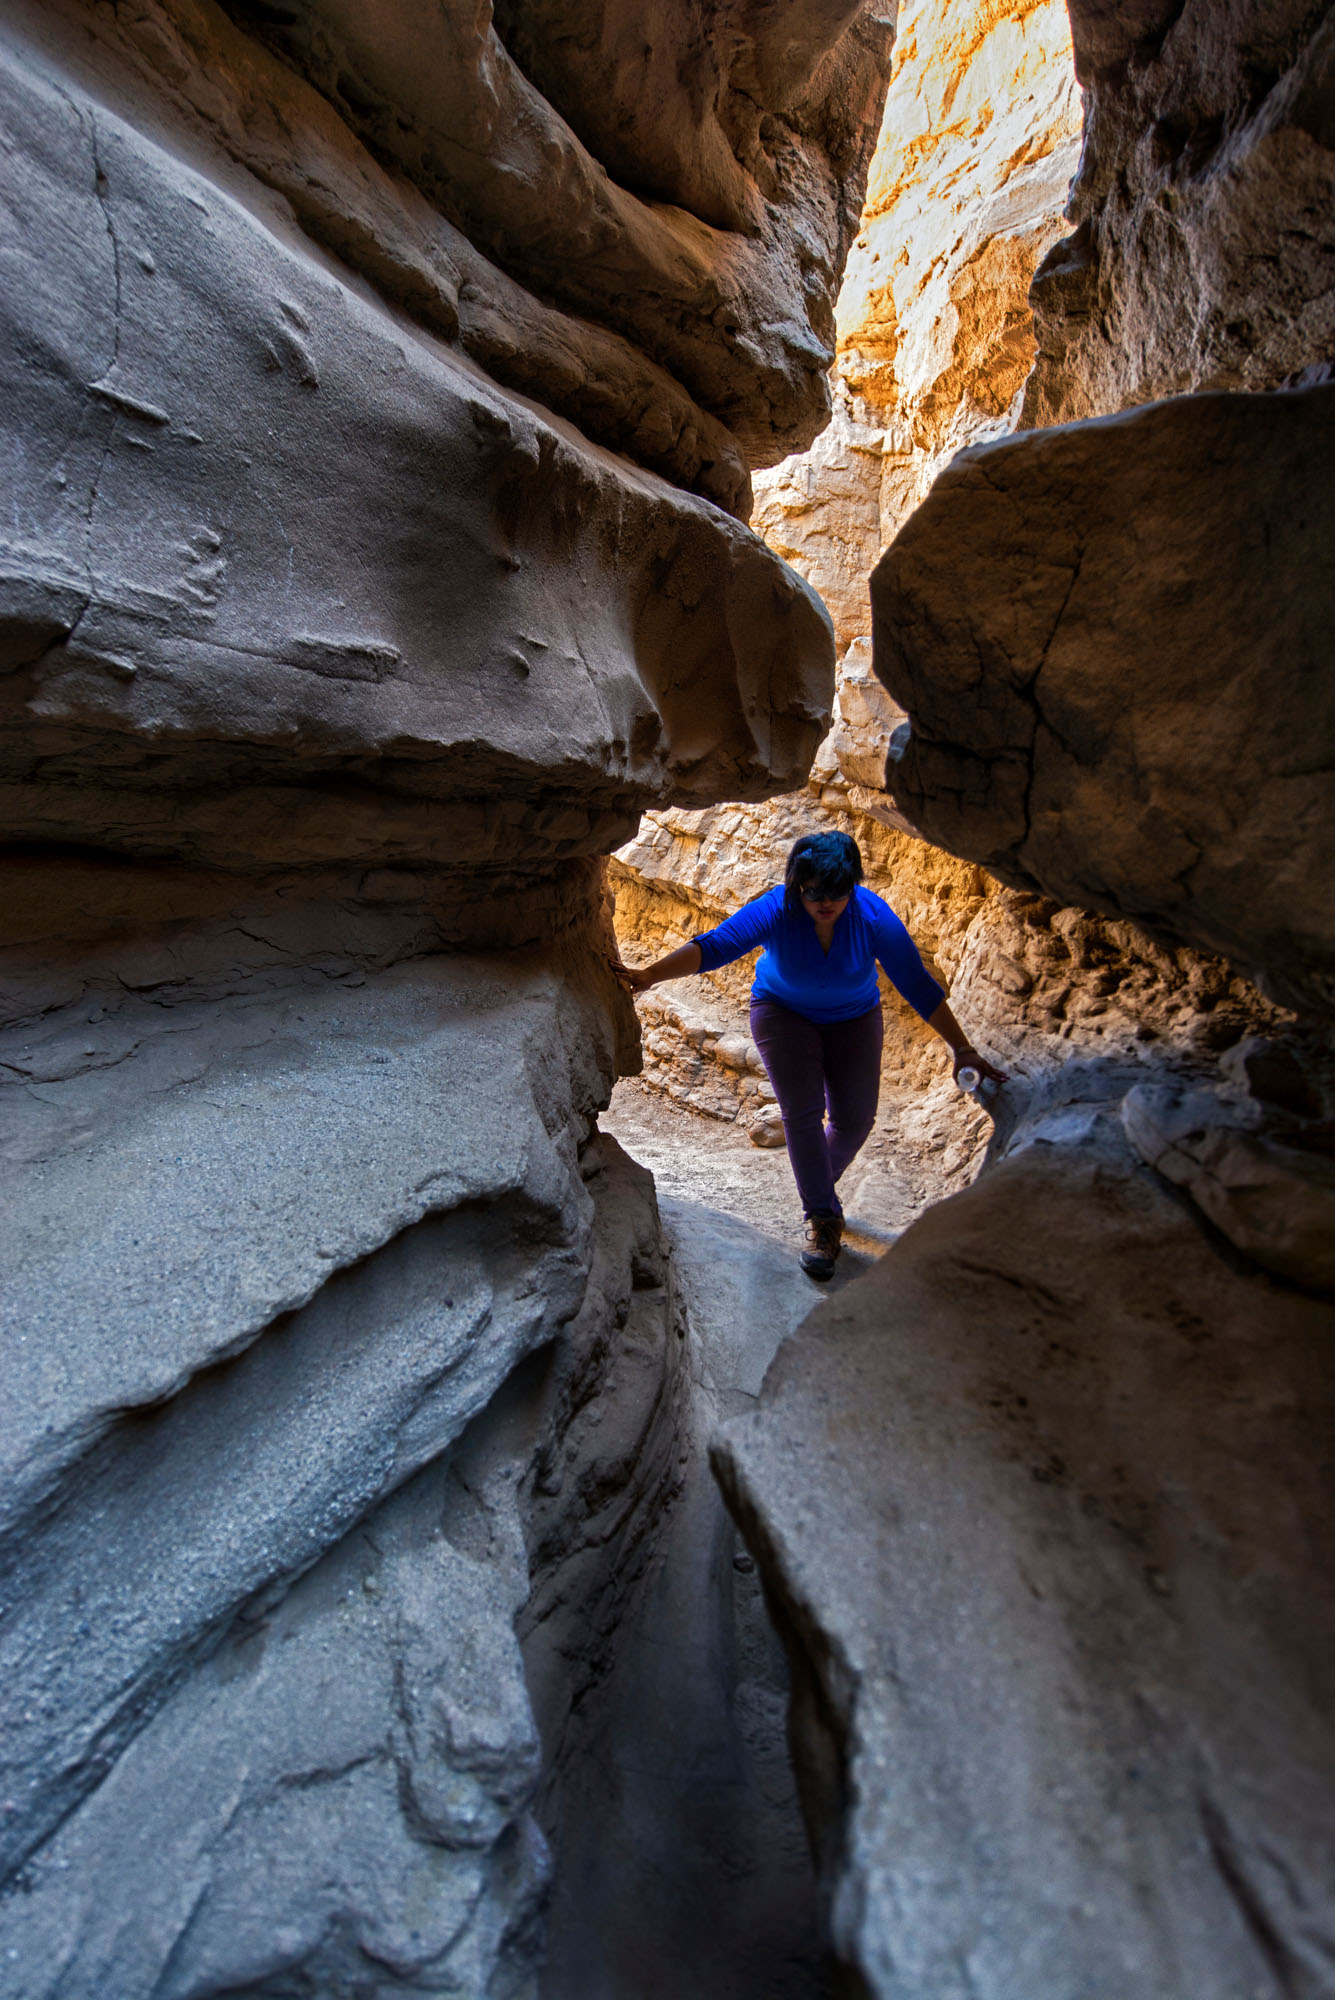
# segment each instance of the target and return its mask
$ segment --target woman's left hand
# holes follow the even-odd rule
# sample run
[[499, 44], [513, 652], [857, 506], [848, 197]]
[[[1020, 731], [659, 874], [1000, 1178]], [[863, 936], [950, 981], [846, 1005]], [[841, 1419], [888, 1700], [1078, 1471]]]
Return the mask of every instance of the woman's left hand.
[[954, 1052], [953, 1059], [953, 1077], [957, 1082], [962, 1068], [969, 1067], [977, 1070], [981, 1078], [999, 1083], [1007, 1081], [1007, 1073], [992, 1064], [975, 1049], [967, 1046]]

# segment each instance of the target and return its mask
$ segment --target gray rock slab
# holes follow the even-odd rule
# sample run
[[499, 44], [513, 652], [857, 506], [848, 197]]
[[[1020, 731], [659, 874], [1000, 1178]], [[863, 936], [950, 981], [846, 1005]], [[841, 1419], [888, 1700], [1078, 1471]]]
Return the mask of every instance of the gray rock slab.
[[[506, 1386], [455, 1447], [369, 1516], [278, 1601], [240, 1620], [139, 1733], [26, 1867], [0, 1908], [0, 1981], [8, 2000], [180, 2000], [212, 1993], [501, 1994], [532, 1994], [548, 1851], [528, 1808], [539, 1777], [539, 1751], [512, 1620], [529, 1584], [516, 1493], [531, 1442], [522, 1375]], [[248, 1456], [239, 1431], [230, 1448]]]
[[546, 2000], [675, 2000], [675, 1995], [726, 1993], [740, 2000], [812, 2000], [831, 1989], [811, 1862], [786, 1746], [787, 1667], [755, 1573], [707, 1469], [706, 1444], [719, 1412], [749, 1407], [779, 1343], [803, 1315], [811, 1293], [790, 1252], [747, 1224], [692, 1203], [663, 1204], [666, 1258], [643, 1268], [623, 1327], [610, 1335], [605, 1364], [573, 1410], [555, 1466], [544, 1469], [535, 1518], [541, 1529], [537, 1587], [521, 1627], [551, 1772], [537, 1809], [555, 1855], [548, 1944], [541, 1989]]
[[[558, 419], [500, 389], [456, 349], [399, 316], [294, 228], [289, 211], [193, 125], [179, 129], [139, 86], [92, 90], [25, 34], [23, 16], [4, 27], [0, 104], [14, 178], [0, 241], [5, 326], [3, 477], [13, 502], [0, 545], [5, 812], [13, 829], [36, 841], [96, 838], [106, 849], [212, 859], [230, 867], [383, 854], [373, 806], [378, 794], [466, 800], [484, 830], [492, 801], [535, 855], [551, 840], [597, 848], [593, 821], [670, 797], [705, 799], [795, 782], [808, 766], [832, 686], [832, 638], [818, 599], [740, 522], [594, 446]], [[431, 848], [431, 811], [418, 809], [419, 854]]]
[[586, 1295], [591, 1213], [576, 1150], [610, 1084], [614, 1042], [596, 982], [563, 977], [558, 953], [496, 960], [433, 958], [345, 981], [256, 976], [254, 1001], [184, 995], [109, 1011], [91, 1050], [62, 1044], [59, 1022], [11, 1030], [13, 1063], [35, 1065], [47, 1082], [12, 1081], [3, 1094], [21, 1110], [5, 1215], [3, 1582], [0, 1586], [0, 1852], [11, 1869], [43, 1843], [224, 1631], [236, 1612], [304, 1571], [390, 1492], [445, 1449], [531, 1349], [552, 1337]]
[[660, 1210], [670, 1243], [676, 1280], [697, 1345], [709, 1397], [717, 1416], [729, 1415], [755, 1401], [779, 1346], [807, 1317], [813, 1306], [813, 1285], [801, 1271], [796, 1247], [779, 1243], [741, 1219], [694, 1202], [660, 1200]]
[[809, 1801], [822, 1823], [836, 1947], [877, 2000], [1074, 2000], [1135, 1993], [1139, 2000], [1318, 2000], [1334, 1971], [1335, 1624], [1325, 1579], [1335, 1505], [1329, 1442], [1334, 1387], [1331, 1308], [1237, 1264], [1129, 1154], [1106, 1118], [1084, 1138], [1035, 1140], [912, 1226], [872, 1272], [820, 1311], [782, 1348], [756, 1412], [723, 1427], [714, 1461], [806, 1663], [793, 1723]]
[[1318, 1291], [1335, 1292], [1335, 1129], [1272, 1118], [1266, 1124], [1215, 1093], [1142, 1085], [1128, 1093], [1121, 1110], [1126, 1133], [1139, 1156], [1185, 1192], [1234, 1247], [1269, 1271]]
[[1158, 938], [1228, 957], [1286, 1004], [1327, 1019], [1335, 1009], [1335, 936], [1327, 899], [1313, 891], [1335, 871], [1335, 695], [1326, 665], [1335, 610], [1335, 577], [1326, 554], [1335, 536], [1335, 387], [1266, 395], [1198, 395], [966, 450], [947, 469], [879, 563], [872, 580], [876, 671], [911, 716], [911, 732], [887, 778], [899, 806], [929, 839], [1060, 901], [1134, 919]]
[[573, 1163], [579, 1113], [590, 1119], [612, 1065], [607, 1023], [596, 1005], [582, 1006], [540, 960], [502, 962], [439, 957], [350, 981], [264, 983], [253, 1000], [151, 1007], [64, 1034], [71, 1073], [27, 1082], [21, 1068], [61, 1044], [54, 1027], [9, 1029], [12, 1082], [4, 1091], [11, 1142], [3, 1220], [3, 1520], [11, 1527], [119, 1412], [168, 1397], [192, 1375], [236, 1353], [279, 1316], [305, 1304], [336, 1271], [358, 1262], [428, 1215], [517, 1195], [576, 1248], [583, 1198]]

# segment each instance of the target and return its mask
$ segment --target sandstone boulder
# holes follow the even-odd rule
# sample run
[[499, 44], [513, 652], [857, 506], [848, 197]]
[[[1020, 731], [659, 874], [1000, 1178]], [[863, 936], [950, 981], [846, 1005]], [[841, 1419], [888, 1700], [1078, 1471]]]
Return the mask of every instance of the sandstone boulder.
[[1326, 1441], [1332, 1412], [1332, 1309], [1263, 1275], [1241, 1276], [1182, 1205], [1131, 1159], [1105, 1109], [1069, 1104], [972, 1187], [932, 1210], [864, 1277], [817, 1313], [777, 1357], [757, 1412], [722, 1428], [715, 1466], [785, 1618], [798, 1671], [794, 1729], [808, 1806], [820, 1833], [837, 1950], [876, 2000], [1073, 2000], [1093, 1992], [1168, 2000], [1323, 1994], [1335, 1953], [1330, 1884], [1335, 1841], [1335, 1627], [1324, 1581], [1335, 1506]]
[[1016, 884], [1139, 923], [1159, 938], [1227, 956], [1288, 1004], [1327, 1017], [1335, 1006], [1335, 937], [1325, 897], [1313, 891], [1335, 868], [1331, 775], [1335, 760], [1335, 712], [1326, 662], [1335, 607], [1328, 551], [1335, 531], [1335, 392], [1325, 387], [1266, 396], [1194, 396], [1103, 420], [973, 448], [958, 458], [888, 551], [874, 575], [876, 669], [913, 724], [889, 782], [898, 805], [923, 834]]

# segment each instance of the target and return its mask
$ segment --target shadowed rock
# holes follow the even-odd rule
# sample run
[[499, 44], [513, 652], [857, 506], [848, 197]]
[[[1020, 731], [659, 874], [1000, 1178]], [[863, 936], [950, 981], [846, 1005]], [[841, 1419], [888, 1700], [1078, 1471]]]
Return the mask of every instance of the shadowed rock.
[[1241, 1276], [1173, 1196], [1129, 1158], [1115, 1125], [1092, 1109], [1030, 1133], [1033, 1142], [918, 1222], [868, 1275], [820, 1311], [779, 1354], [756, 1413], [725, 1426], [715, 1447], [716, 1469], [790, 1625], [802, 1670], [795, 1728], [808, 1805], [822, 1834], [837, 1948], [878, 2000], [1072, 2000], [1095, 1991], [1160, 2000], [1312, 2000], [1329, 1990], [1335, 1949], [1330, 1883], [1335, 1847], [1335, 1628], [1323, 1579], [1335, 1505], [1327, 1438], [1334, 1396], [1330, 1308], [1259, 1275]]
[[[545, 845], [540, 816], [557, 804], [562, 838], [587, 852], [606, 844], [606, 814], [632, 816], [666, 789], [711, 797], [793, 781], [815, 745], [831, 667], [828, 626], [815, 599], [744, 528], [496, 390], [455, 354], [399, 325], [290, 237], [252, 188], [256, 210], [204, 175], [50, 69], [42, 54], [12, 52], [3, 87], [19, 183], [5, 247], [13, 526], [0, 545], [5, 801], [12, 834], [251, 867], [324, 856], [353, 860], [435, 851]], [[449, 832], [433, 808], [458, 800], [463, 820]], [[496, 842], [494, 799], [516, 823]]]
[[1226, 955], [1288, 1004], [1327, 1016], [1335, 1009], [1335, 931], [1321, 885], [1335, 870], [1335, 696], [1326, 666], [1335, 602], [1328, 552], [1335, 534], [1335, 390], [1319, 388], [1263, 397], [1201, 396], [969, 450], [952, 465], [888, 551], [872, 577], [877, 672], [911, 716], [912, 732], [887, 778], [897, 803], [925, 836], [992, 869], [1007, 882], [1141, 923], [1157, 937]]
[[1335, 23], [1327, 8], [1286, 0], [1069, 0], [1076, 69], [1086, 95], [1085, 143], [1067, 214], [1074, 231], [1054, 246], [1036, 274], [1031, 295], [1039, 356], [1025, 393], [1024, 424], [1043, 426], [1197, 388], [1268, 388], [1329, 364], [1335, 343], [1335, 220]]
[[1189, 1194], [1198, 1207], [1236, 1248], [1267, 1270], [1317, 1291], [1335, 1292], [1335, 1127], [1270, 1119], [1268, 1126], [1213, 1093], [1141, 1086], [1128, 1094], [1121, 1113], [1128, 1136], [1140, 1157]]
[[534, 0], [512, 0], [495, 11], [458, 0], [423, 11], [403, 0], [301, 0], [280, 10], [234, 0], [233, 12], [273, 40], [375, 149], [404, 173], [502, 269], [544, 298], [613, 329], [660, 363], [741, 440], [754, 463], [767, 463], [809, 443], [826, 418], [837, 277], [854, 231], [889, 60], [892, 19], [853, 0], [784, 7], [713, 5], [652, 28], [604, 0], [587, 0], [575, 13]]
[[[0, 1034], [6, 1246], [0, 1343], [0, 1986], [36, 2000], [287, 1991], [532, 1995], [549, 1858], [532, 1815], [540, 1757], [512, 1623], [529, 1581], [518, 1490], [550, 1411], [520, 1406], [566, 1328], [601, 1354], [625, 1320], [651, 1199], [590, 1188], [579, 1155], [635, 1040], [631, 1008], [607, 971], [601, 860], [649, 805], [767, 794], [801, 779], [820, 735], [834, 675], [830, 624], [814, 595], [746, 527], [748, 460], [810, 435], [824, 411], [827, 331], [888, 55], [889, 23], [860, 6], [814, 7], [795, 38], [773, 20], [690, 22], [665, 52], [719, 77], [722, 142], [743, 149], [744, 227], [620, 185], [516, 65], [477, 8], [323, 9], [325, 46], [347, 33], [329, 97], [208, 0], [145, 0], [131, 7], [11, 0], [0, 26], [0, 293], [6, 510], [0, 533], [0, 792], [6, 820]], [[645, 185], [662, 171], [668, 103], [642, 122]]]

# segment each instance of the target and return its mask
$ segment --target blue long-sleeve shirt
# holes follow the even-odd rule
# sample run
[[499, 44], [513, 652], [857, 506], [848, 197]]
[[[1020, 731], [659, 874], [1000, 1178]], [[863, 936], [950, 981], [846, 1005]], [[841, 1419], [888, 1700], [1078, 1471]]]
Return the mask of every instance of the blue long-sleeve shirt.
[[906, 1001], [926, 1020], [946, 996], [927, 970], [903, 923], [879, 896], [859, 884], [834, 927], [829, 954], [822, 951], [813, 920], [798, 900], [790, 907], [783, 886], [772, 889], [693, 941], [701, 948], [701, 971], [710, 971], [744, 956], [758, 945], [765, 946], [753, 977], [752, 999], [774, 1001], [819, 1024], [854, 1019], [878, 1004], [877, 961]]

